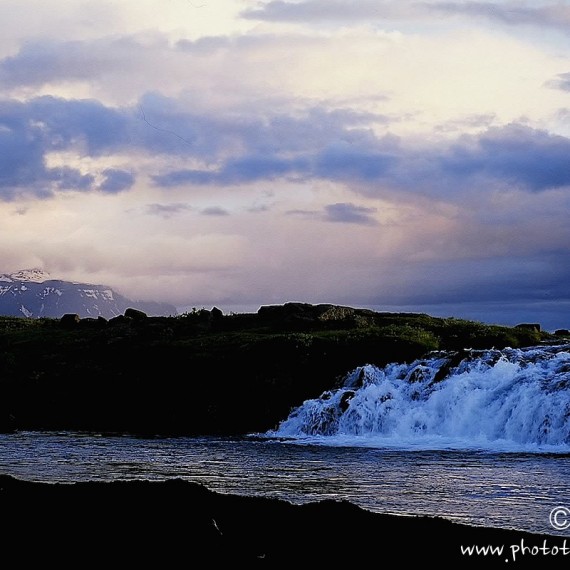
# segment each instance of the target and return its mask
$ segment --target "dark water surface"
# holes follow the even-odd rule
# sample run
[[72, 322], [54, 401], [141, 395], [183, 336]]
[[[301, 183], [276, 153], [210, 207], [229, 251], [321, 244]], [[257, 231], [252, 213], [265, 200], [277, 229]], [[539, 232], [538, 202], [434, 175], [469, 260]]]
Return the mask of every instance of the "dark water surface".
[[570, 536], [570, 530], [555, 531], [549, 523], [549, 514], [554, 507], [570, 507], [570, 456], [566, 454], [532, 453], [507, 453], [483, 451], [434, 451], [386, 449], [305, 444], [261, 438], [142, 438], [71, 432], [20, 432], [0, 436], [0, 472], [30, 481], [58, 482], [132, 480], [136, 479], [159, 480], [178, 478], [200, 483], [212, 490], [224, 493], [270, 496], [299, 503], [323, 499], [347, 500], [375, 512], [411, 515], [419, 514], [443, 517], [464, 523]]

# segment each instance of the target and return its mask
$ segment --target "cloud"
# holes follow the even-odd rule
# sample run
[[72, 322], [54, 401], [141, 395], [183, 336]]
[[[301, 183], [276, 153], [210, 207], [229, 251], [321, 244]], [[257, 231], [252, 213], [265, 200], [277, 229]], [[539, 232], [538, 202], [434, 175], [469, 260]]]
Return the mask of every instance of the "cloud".
[[559, 74], [553, 79], [547, 82], [546, 86], [564, 91], [570, 91], [570, 71], [565, 73]]
[[570, 163], [568, 159], [570, 151], [570, 139], [521, 125], [513, 124], [503, 127], [490, 129], [478, 137], [471, 137], [454, 145], [438, 162], [443, 173], [461, 179], [468, 179], [478, 176], [486, 177], [508, 184], [520, 185], [532, 191], [541, 191], [570, 185]]
[[570, 31], [570, 8], [559, 3], [535, 7], [529, 7], [513, 2], [436, 2], [390, 1], [381, 3], [374, 0], [361, 0], [357, 3], [349, 0], [308, 0], [292, 2], [283, 0], [273, 0], [265, 3], [259, 3], [257, 7], [244, 10], [241, 15], [247, 19], [281, 22], [309, 22], [322, 21], [337, 22], [344, 25], [348, 22], [363, 22], [387, 20], [431, 20], [435, 24], [440, 22], [441, 15], [462, 16], [466, 18], [479, 17], [509, 25], [526, 25], [553, 28]]
[[266, 3], [259, 3], [258, 7], [244, 10], [241, 14], [246, 19], [273, 21], [292, 21], [292, 22], [321, 20], [346, 22], [385, 18], [398, 19], [409, 18], [424, 13], [428, 8], [419, 3], [410, 4], [405, 2], [388, 2], [380, 3], [374, 0], [359, 0], [359, 2], [352, 2], [348, 0], [307, 0], [299, 2], [292, 2], [281, 0], [273, 0]]
[[152, 177], [157, 186], [170, 187], [188, 184], [212, 184], [232, 185], [244, 182], [251, 182], [259, 180], [271, 180], [307, 170], [307, 167], [303, 159], [292, 160], [273, 156], [258, 156], [252, 155], [228, 160], [220, 170], [214, 171], [195, 170], [191, 169], [174, 171]]
[[489, 319], [505, 307], [527, 307], [557, 300], [561, 320], [569, 303], [570, 184], [568, 123], [564, 114], [570, 82], [561, 33], [569, 30], [569, 9], [564, 1], [314, 0], [247, 2], [222, 0], [197, 10], [186, 0], [130, 3], [50, 0], [26, 0], [27, 10], [13, 0], [5, 0], [11, 8], [3, 10], [5, 34], [0, 39], [0, 201], [0, 228], [11, 238], [0, 245], [0, 262], [14, 268], [44, 264], [57, 277], [108, 283], [132, 298], [162, 299], [191, 306], [302, 301], [398, 306], [414, 302], [413, 307], [487, 305]]
[[303, 217], [304, 218], [314, 218], [321, 217], [322, 213], [316, 210], [296, 209], [293, 209], [286, 211], [286, 215]]
[[[401, 137], [377, 135], [369, 125], [377, 119], [375, 114], [358, 113], [348, 109], [326, 109], [315, 105], [302, 111], [264, 110], [257, 114], [199, 113], [185, 109], [178, 100], [151, 93], [130, 107], [111, 107], [94, 100], [65, 99], [45, 96], [25, 101], [5, 100], [0, 102], [0, 195], [7, 200], [25, 194], [45, 198], [59, 191], [96, 191], [95, 177], [104, 178], [97, 188], [106, 193], [121, 192], [133, 187], [137, 171], [112, 166], [80, 168], [73, 164], [50, 167], [47, 158], [51, 153], [72, 152], [78, 157], [110, 159], [135, 153], [168, 159], [162, 171], [150, 176], [156, 187], [168, 188], [205, 185], [225, 187], [264, 181], [287, 180], [294, 181], [325, 180], [344, 184], [359, 194], [376, 195], [394, 191], [435, 196], [456, 202], [466, 190], [514, 186], [535, 192], [570, 186], [570, 138], [516, 123], [489, 128], [479, 133], [423, 142], [412, 135]], [[171, 168], [177, 157], [193, 165], [189, 168]], [[147, 110], [147, 120], [142, 120], [138, 110], [142, 104]], [[152, 114], [155, 128], [149, 126], [148, 114]]]
[[0, 103], [0, 193], [5, 197], [10, 197], [17, 193], [17, 187], [33, 188], [38, 195], [50, 193], [40, 187], [40, 182], [49, 180], [48, 172], [43, 162], [44, 148], [41, 132], [38, 128], [29, 125], [27, 119], [14, 112], [17, 108], [17, 104], [6, 104]]
[[395, 152], [384, 152], [378, 147], [375, 151], [374, 146], [379, 147], [382, 141], [377, 141], [376, 145], [370, 147], [361, 145], [348, 144], [342, 142], [330, 145], [317, 155], [315, 162], [315, 174], [320, 177], [331, 179], [367, 181], [376, 181], [384, 179], [389, 175], [389, 171], [396, 166], [401, 157]]
[[104, 53], [110, 53], [108, 48], [117, 43], [108, 40], [104, 43], [100, 41], [92, 43], [83, 41], [73, 41], [65, 42], [45, 39], [40, 41], [29, 41], [22, 45], [17, 54], [6, 58], [0, 61], [0, 79], [4, 89], [23, 85], [36, 87], [59, 80], [86, 80], [102, 72], [106, 67], [115, 64], [107, 55], [103, 55], [98, 47], [104, 47]]
[[151, 215], [155, 215], [167, 219], [179, 214], [192, 210], [192, 208], [189, 204], [183, 203], [178, 203], [160, 204], [157, 203], [153, 204], [149, 204], [146, 208], [146, 212]]
[[102, 174], [106, 179], [100, 184], [99, 189], [104, 192], [111, 193], [118, 193], [130, 189], [133, 185], [135, 181], [135, 178], [131, 172], [118, 169], [111, 168], [103, 170]]
[[293, 209], [285, 212], [286, 216], [292, 216], [307, 220], [319, 220], [327, 222], [362, 225], [363, 226], [373, 226], [379, 224], [373, 215], [377, 212], [376, 208], [360, 206], [350, 203], [336, 203], [325, 205], [322, 210]]
[[[479, 259], [468, 259], [448, 261], [441, 260], [423, 264], [419, 263], [402, 267], [399, 276], [403, 284], [408, 273], [410, 286], [402, 285], [398, 293], [394, 293], [391, 299], [393, 303], [409, 303], [415, 305], [428, 305], [444, 301], [445, 303], [501, 301], [505, 303], [539, 301], [570, 300], [570, 293], [567, 284], [570, 274], [567, 263], [570, 259], [570, 252], [543, 251], [538, 254], [530, 252], [522, 257], [506, 255]], [[417, 287], [417, 281], [421, 280], [421, 288]], [[383, 302], [378, 297], [375, 302]]]
[[22, 193], [43, 198], [51, 196], [56, 190], [77, 190], [81, 191], [93, 189], [94, 175], [81, 173], [78, 169], [65, 166], [53, 168], [46, 166], [45, 157], [48, 152], [66, 147], [64, 139], [69, 139], [70, 133], [65, 129], [53, 128], [53, 115], [45, 112], [45, 101], [40, 101], [37, 107], [13, 101], [1, 101], [0, 106], [0, 196], [6, 199], [12, 199]]
[[453, 15], [478, 16], [510, 25], [525, 25], [554, 28], [570, 32], [570, 7], [560, 3], [534, 7], [529, 7], [513, 2], [435, 2], [429, 9]]
[[[71, 101], [45, 96], [25, 102], [10, 100], [0, 101], [0, 196], [5, 199], [11, 199], [24, 194], [43, 198], [51, 196], [59, 190], [88, 191], [94, 189], [94, 173], [84, 173], [70, 166], [49, 167], [46, 160], [49, 153], [73, 149], [80, 155], [99, 156], [116, 151], [127, 143], [127, 120], [124, 115], [95, 101]], [[119, 171], [109, 170], [106, 185], [118, 184]], [[123, 175], [122, 184], [127, 183]]]
[[[214, 170], [183, 169], [152, 176], [154, 183], [161, 187], [171, 187], [187, 185], [232, 185], [263, 180], [287, 179], [294, 180], [327, 180], [354, 185], [355, 192], [373, 194], [396, 189], [407, 193], [430, 194], [456, 202], [465, 193], [473, 189], [495, 191], [498, 186], [513, 186], [536, 192], [570, 185], [570, 139], [521, 124], [511, 124], [501, 127], [491, 127], [477, 135], [460, 135], [455, 140], [423, 145], [413, 138], [375, 137], [368, 134], [360, 140], [356, 136], [350, 143], [343, 139], [343, 133], [324, 147], [317, 145], [292, 158], [288, 156], [296, 149], [288, 148], [286, 136], [280, 142], [282, 156], [260, 155], [257, 151], [224, 161]], [[241, 145], [246, 150], [252, 146], [245, 130]]]
[[47, 177], [55, 182], [57, 189], [68, 190], [89, 190], [93, 188], [95, 180], [94, 176], [90, 174], [82, 174], [79, 170], [67, 167], [58, 167], [56, 168], [52, 168], [46, 171]]
[[201, 214], [208, 216], [229, 216], [229, 212], [225, 209], [220, 207], [213, 206], [215, 207], [208, 207], [201, 210]]
[[129, 118], [120, 110], [109, 107], [96, 100], [88, 100], [66, 99], [47, 96], [42, 96], [21, 105], [19, 111], [22, 115], [40, 127], [42, 138], [46, 148], [50, 150], [61, 150], [73, 147], [90, 156], [97, 156], [110, 153], [129, 142], [128, 129]]
[[375, 225], [378, 223], [372, 215], [376, 212], [376, 208], [371, 208], [355, 205], [351, 203], [338, 203], [325, 206], [325, 219], [332, 222], [366, 225]]

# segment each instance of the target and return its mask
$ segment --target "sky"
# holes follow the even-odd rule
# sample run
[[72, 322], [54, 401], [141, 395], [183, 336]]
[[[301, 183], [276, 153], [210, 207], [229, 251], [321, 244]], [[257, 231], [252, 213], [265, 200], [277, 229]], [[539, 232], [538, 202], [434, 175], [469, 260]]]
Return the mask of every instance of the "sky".
[[131, 299], [165, 301], [181, 309], [218, 306], [225, 312], [255, 311], [261, 305], [291, 302], [330, 303], [392, 311], [405, 310], [505, 324], [540, 322], [545, 329], [570, 328], [570, 1], [245, 0], [1, 0], [0, 17], [0, 274], [38, 266], [59, 279], [108, 285]]

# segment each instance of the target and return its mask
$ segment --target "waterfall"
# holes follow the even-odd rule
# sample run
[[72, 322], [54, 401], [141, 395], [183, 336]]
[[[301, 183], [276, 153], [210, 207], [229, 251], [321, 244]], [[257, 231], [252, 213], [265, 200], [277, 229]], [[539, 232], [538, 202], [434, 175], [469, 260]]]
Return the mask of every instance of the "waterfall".
[[323, 393], [319, 398], [306, 401], [276, 428], [265, 435], [315, 443], [339, 445], [372, 445], [411, 448], [477, 448], [485, 450], [570, 452], [570, 344], [552, 346], [539, 346], [521, 349], [487, 350], [467, 350], [460, 352], [436, 352], [409, 364], [392, 363], [381, 369], [372, 365], [360, 366], [348, 374], [340, 388]]

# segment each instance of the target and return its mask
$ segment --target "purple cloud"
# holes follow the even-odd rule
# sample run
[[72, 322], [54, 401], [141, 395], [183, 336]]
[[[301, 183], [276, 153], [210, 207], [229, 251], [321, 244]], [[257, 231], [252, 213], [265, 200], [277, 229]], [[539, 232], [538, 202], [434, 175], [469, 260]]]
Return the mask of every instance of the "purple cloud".
[[79, 170], [67, 167], [59, 167], [47, 170], [47, 177], [55, 182], [58, 189], [67, 190], [88, 190], [92, 189], [96, 178], [90, 174], [82, 174]]
[[308, 0], [300, 1], [273, 0], [265, 3], [259, 3], [257, 7], [244, 10], [241, 15], [247, 19], [267, 21], [313, 22], [318, 21], [344, 23], [354, 21], [402, 20], [415, 20], [439, 22], [442, 15], [461, 16], [468, 18], [478, 17], [508, 25], [526, 25], [559, 29], [565, 31], [570, 31], [570, 7], [559, 4], [530, 7], [514, 2], [410, 2], [395, 1], [379, 2], [373, 0], [361, 0], [357, 3], [349, 0]]
[[109, 193], [118, 193], [130, 189], [133, 185], [135, 181], [135, 178], [131, 172], [119, 169], [114, 169], [110, 168], [104, 170], [102, 173], [105, 179], [99, 187], [101, 191]]
[[183, 203], [178, 203], [160, 204], [156, 203], [154, 204], [149, 204], [146, 208], [146, 212], [151, 215], [156, 215], [165, 218], [170, 218], [175, 215], [194, 209], [190, 205]]
[[564, 187], [570, 185], [570, 139], [520, 125], [513, 124], [500, 128], [491, 128], [480, 136], [467, 138], [453, 146], [447, 153], [440, 158], [439, 163], [442, 174], [461, 179], [467, 179], [477, 176], [481, 176], [535, 191]]
[[90, 156], [109, 154], [121, 148], [128, 140], [126, 133], [126, 119], [120, 112], [110, 109], [95, 101], [70, 101], [46, 96], [23, 102], [8, 100], [0, 101], [0, 196], [5, 199], [11, 199], [23, 193], [43, 198], [48, 197], [58, 190], [88, 191], [94, 189], [94, 177], [92, 173], [83, 174], [78, 170], [67, 166], [52, 168], [46, 167], [46, 155], [51, 152], [79, 148]]
[[203, 215], [210, 216], [228, 216], [229, 212], [225, 209], [220, 207], [212, 206], [214, 207], [208, 207], [201, 210], [201, 214]]
[[369, 208], [360, 206], [350, 203], [338, 203], [325, 206], [325, 219], [332, 222], [365, 225], [377, 225], [377, 222], [372, 215], [376, 212], [376, 208]]

